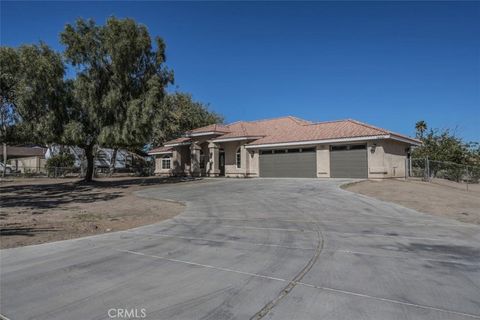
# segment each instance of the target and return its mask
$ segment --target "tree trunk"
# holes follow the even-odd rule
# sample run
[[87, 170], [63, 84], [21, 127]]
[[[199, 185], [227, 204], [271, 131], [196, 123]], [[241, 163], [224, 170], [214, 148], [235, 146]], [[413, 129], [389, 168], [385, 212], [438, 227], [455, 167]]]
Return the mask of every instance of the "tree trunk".
[[115, 170], [116, 160], [117, 156], [118, 148], [114, 148], [112, 152], [112, 154], [110, 162], [110, 168], [109, 173], [111, 177], [114, 174]]
[[3, 164], [4, 164], [3, 168], [2, 177], [5, 177], [6, 171], [7, 155], [7, 145], [4, 141], [3, 146]]
[[87, 161], [87, 167], [85, 176], [84, 181], [86, 182], [90, 182], [93, 180], [94, 166], [94, 161], [93, 146], [89, 146], [85, 148], [85, 154]]

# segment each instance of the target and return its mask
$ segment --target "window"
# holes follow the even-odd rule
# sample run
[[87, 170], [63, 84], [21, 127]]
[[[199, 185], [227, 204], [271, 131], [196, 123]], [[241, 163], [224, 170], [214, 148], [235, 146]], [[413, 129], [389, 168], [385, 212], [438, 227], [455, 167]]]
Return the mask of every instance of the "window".
[[300, 149], [287, 149], [287, 152], [290, 153], [296, 153], [300, 152]]
[[352, 150], [359, 150], [366, 149], [366, 145], [362, 144], [363, 145], [351, 145], [349, 149]]
[[273, 152], [273, 150], [260, 150], [260, 154], [272, 154]]
[[274, 150], [274, 153], [277, 154], [282, 153], [286, 153], [286, 150], [282, 149], [277, 149], [279, 150]]
[[334, 151], [341, 151], [348, 150], [348, 146], [344, 145], [345, 146], [331, 146], [331, 150]]
[[338, 151], [353, 150], [357, 150], [366, 149], [366, 145], [362, 144], [363, 145], [345, 145], [335, 146], [331, 146], [331, 150], [334, 151]]
[[239, 147], [236, 152], [236, 166], [237, 168], [241, 168], [241, 151], [240, 147]]
[[314, 152], [316, 151], [315, 148], [303, 148], [302, 147], [301, 152]]
[[169, 157], [167, 158], [162, 158], [162, 169], [170, 169], [171, 167], [171, 158]]

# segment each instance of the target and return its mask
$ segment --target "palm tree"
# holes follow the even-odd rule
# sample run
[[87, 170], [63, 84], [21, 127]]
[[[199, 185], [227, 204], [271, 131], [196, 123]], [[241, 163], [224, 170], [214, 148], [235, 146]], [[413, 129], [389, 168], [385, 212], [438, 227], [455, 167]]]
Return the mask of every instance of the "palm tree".
[[423, 139], [424, 132], [427, 130], [427, 124], [425, 121], [421, 120], [415, 123], [416, 134], [417, 138]]

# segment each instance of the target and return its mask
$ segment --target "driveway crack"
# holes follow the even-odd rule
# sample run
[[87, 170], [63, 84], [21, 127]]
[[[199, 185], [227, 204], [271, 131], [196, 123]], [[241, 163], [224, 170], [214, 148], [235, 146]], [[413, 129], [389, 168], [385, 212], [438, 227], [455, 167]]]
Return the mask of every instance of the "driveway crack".
[[311, 269], [318, 259], [323, 249], [324, 245], [324, 241], [323, 236], [317, 225], [317, 229], [316, 231], [318, 240], [317, 245], [315, 249], [314, 254], [308, 262], [293, 279], [289, 282], [287, 286], [282, 289], [277, 296], [251, 317], [250, 320], [259, 320], [265, 317], [280, 301], [286, 297]]

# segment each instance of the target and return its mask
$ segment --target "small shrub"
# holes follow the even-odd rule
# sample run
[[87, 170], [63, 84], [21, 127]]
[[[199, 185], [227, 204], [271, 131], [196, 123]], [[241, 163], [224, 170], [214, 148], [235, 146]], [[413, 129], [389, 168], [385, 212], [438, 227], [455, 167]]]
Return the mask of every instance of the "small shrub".
[[51, 157], [46, 161], [46, 165], [48, 176], [53, 176], [55, 177], [60, 176], [64, 176], [68, 173], [68, 169], [74, 165], [75, 159], [73, 155], [68, 153], [61, 153]]
[[46, 167], [50, 169], [51, 168], [60, 167], [62, 168], [71, 167], [74, 165], [75, 159], [73, 155], [68, 153], [60, 153], [60, 154], [50, 157], [46, 162]]
[[469, 174], [470, 182], [473, 183], [479, 183], [480, 179], [480, 167], [469, 167], [468, 170], [469, 170]]
[[460, 168], [452, 167], [445, 170], [444, 179], [445, 177], [445, 179], [457, 182], [461, 182], [463, 179], [465, 174], [465, 170], [464, 168]]

